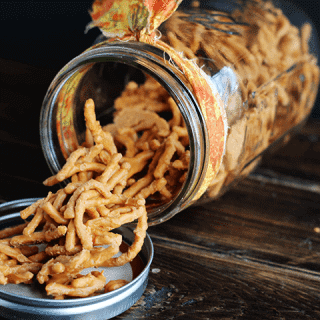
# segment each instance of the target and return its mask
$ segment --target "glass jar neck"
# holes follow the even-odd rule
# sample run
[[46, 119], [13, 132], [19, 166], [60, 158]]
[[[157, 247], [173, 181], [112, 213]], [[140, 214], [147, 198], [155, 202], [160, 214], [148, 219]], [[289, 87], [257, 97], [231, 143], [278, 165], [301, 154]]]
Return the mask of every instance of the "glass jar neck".
[[[167, 220], [193, 203], [195, 197], [199, 190], [207, 172], [209, 153], [208, 133], [205, 120], [198, 104], [183, 74], [174, 64], [166, 53], [159, 49], [143, 43], [135, 42], [124, 42], [119, 41], [111, 43], [102, 42], [94, 46], [72, 60], [59, 72], [51, 84], [43, 102], [40, 119], [40, 134], [43, 151], [48, 164], [53, 174], [60, 170], [65, 160], [60, 154], [57, 136], [59, 130], [55, 124], [60, 110], [67, 106], [58, 103], [58, 97], [70, 79], [75, 77], [87, 70], [89, 66], [101, 63], [121, 64], [138, 69], [143, 72], [149, 74], [163, 86], [176, 103], [179, 108], [185, 122], [189, 137], [190, 145], [190, 163], [187, 177], [179, 193], [170, 202], [151, 209], [148, 213], [149, 225], [161, 223]], [[76, 109], [75, 113], [84, 112]], [[74, 88], [73, 93], [80, 92]], [[77, 125], [71, 121], [70, 126]], [[72, 146], [66, 146], [70, 150]], [[110, 74], [111, 80], [114, 75]]]

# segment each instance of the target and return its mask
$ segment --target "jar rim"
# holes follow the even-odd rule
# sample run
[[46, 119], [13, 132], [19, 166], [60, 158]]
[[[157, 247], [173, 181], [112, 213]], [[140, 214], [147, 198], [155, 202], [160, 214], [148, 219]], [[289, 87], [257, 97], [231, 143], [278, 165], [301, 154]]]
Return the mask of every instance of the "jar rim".
[[42, 149], [51, 172], [55, 174], [60, 170], [62, 166], [57, 157], [59, 147], [55, 141], [54, 132], [56, 103], [58, 95], [70, 77], [92, 63], [104, 63], [108, 62], [117, 63], [122, 63], [129, 66], [137, 68], [153, 77], [165, 88], [176, 103], [184, 119], [188, 132], [190, 144], [190, 161], [189, 168], [186, 180], [179, 192], [173, 199], [166, 204], [153, 209], [149, 216], [149, 225], [153, 225], [161, 223], [167, 220], [193, 203], [195, 196], [199, 190], [205, 177], [208, 166], [209, 158], [209, 142], [208, 133], [205, 120], [200, 108], [185, 78], [177, 66], [174, 65], [167, 53], [151, 45], [132, 41], [118, 41], [110, 43], [102, 42], [90, 48], [76, 57], [60, 70], [50, 85], [42, 105], [40, 117], [40, 134]]

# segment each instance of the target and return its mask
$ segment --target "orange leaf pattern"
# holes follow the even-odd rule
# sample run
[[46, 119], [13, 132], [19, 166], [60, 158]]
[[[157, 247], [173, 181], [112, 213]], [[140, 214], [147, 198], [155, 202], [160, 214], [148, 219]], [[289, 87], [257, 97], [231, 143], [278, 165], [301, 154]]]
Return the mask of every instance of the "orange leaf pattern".
[[131, 38], [129, 37], [139, 38], [140, 34], [150, 34], [164, 21], [169, 18], [171, 14], [175, 11], [182, 0], [99, 0], [95, 0], [92, 6], [92, 10], [90, 13], [93, 21], [88, 25], [87, 29], [94, 27], [99, 27], [103, 33], [108, 38]]

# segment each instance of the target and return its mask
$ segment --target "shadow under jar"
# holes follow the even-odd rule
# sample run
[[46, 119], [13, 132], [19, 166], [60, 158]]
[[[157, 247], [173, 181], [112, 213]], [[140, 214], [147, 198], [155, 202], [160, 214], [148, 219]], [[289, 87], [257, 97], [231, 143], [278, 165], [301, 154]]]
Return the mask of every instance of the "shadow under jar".
[[[228, 188], [251, 172], [256, 167], [263, 152], [283, 142], [288, 135], [301, 127], [311, 112], [318, 91], [319, 77], [316, 37], [308, 19], [302, 12], [296, 27], [283, 11], [268, 1], [211, 1], [204, 7], [182, 7], [160, 26], [161, 40], [168, 44], [187, 59], [192, 59], [205, 73], [205, 77], [226, 119], [226, 140], [224, 154], [218, 173], [208, 183], [207, 174], [209, 162], [210, 141], [208, 131], [208, 123], [198, 103], [192, 87], [184, 75], [165, 52], [153, 46], [138, 42], [106, 42], [103, 37], [93, 46], [69, 62], [57, 75], [50, 86], [43, 103], [40, 122], [41, 141], [47, 162], [53, 174], [60, 170], [69, 154], [85, 141], [84, 103], [89, 98], [94, 99], [97, 118], [103, 127], [114, 121], [114, 103], [122, 94], [129, 83], [134, 82], [142, 86], [149, 76], [155, 79], [167, 92], [179, 108], [189, 137], [188, 149], [190, 153], [188, 175], [171, 200], [157, 202], [147, 198], [149, 225], [161, 223], [197, 201], [209, 201], [222, 195]], [[169, 121], [165, 115], [159, 114]]]

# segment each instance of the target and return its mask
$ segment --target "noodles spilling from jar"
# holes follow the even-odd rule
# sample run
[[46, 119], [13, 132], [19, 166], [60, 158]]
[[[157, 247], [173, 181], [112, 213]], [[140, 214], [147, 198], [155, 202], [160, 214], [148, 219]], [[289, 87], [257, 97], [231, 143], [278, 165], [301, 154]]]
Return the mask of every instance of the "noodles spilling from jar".
[[[117, 289], [126, 284], [125, 280], [117, 279], [107, 283], [103, 272], [97, 270], [84, 275], [79, 272], [91, 268], [123, 266], [134, 259], [141, 250], [146, 236], [147, 220], [146, 199], [151, 199], [151, 203], [161, 201], [170, 201], [180, 188], [185, 178], [189, 165], [188, 135], [181, 115], [176, 105], [163, 88], [152, 78], [148, 77], [145, 83], [139, 87], [136, 83], [130, 82], [122, 94], [115, 103], [114, 123], [103, 127], [96, 119], [94, 100], [88, 99], [85, 104], [84, 113], [86, 125], [86, 139], [82, 146], [72, 152], [59, 172], [44, 181], [44, 185], [51, 186], [68, 179], [69, 183], [55, 193], [49, 192], [47, 197], [37, 201], [20, 213], [22, 219], [27, 220], [23, 224], [0, 231], [0, 283], [4, 285], [8, 283], [31, 283], [35, 278], [39, 284], [45, 284], [46, 293], [58, 300], [67, 297], [84, 297]], [[131, 222], [136, 222], [134, 242], [127, 249], [119, 255], [123, 237], [113, 230]], [[171, 114], [167, 122], [159, 113]], [[44, 244], [46, 249], [39, 251], [38, 244]]]

